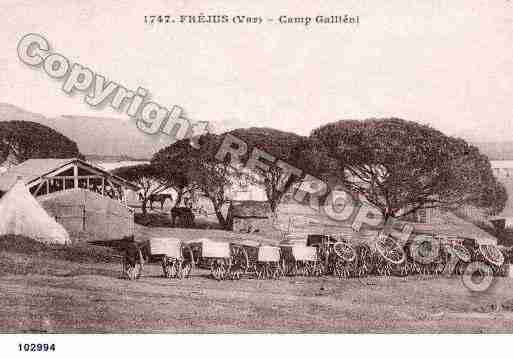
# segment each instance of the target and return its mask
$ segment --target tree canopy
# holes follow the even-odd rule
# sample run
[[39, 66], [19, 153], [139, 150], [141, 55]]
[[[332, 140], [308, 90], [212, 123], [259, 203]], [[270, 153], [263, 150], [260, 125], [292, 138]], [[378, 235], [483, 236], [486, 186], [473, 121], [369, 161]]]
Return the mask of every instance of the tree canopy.
[[112, 173], [129, 181], [137, 184], [141, 188], [140, 192], [142, 196], [142, 213], [147, 214], [147, 204], [152, 194], [157, 194], [170, 187], [171, 187], [171, 184], [166, 176], [157, 168], [153, 165], [149, 164], [140, 164], [140, 165], [120, 167], [112, 171]]
[[222, 162], [217, 160], [215, 156], [222, 142], [222, 137], [214, 134], [206, 134], [198, 138], [199, 148], [197, 149], [191, 146], [189, 138], [178, 141], [156, 153], [153, 157], [151, 163], [168, 177], [169, 181], [174, 182], [184, 190], [200, 190], [212, 203], [216, 215], [221, 226], [226, 228], [228, 224], [222, 212], [222, 207], [228, 200], [226, 196], [226, 191], [234, 182], [238, 175], [230, 165], [228, 161]]
[[80, 153], [77, 144], [73, 141], [65, 136], [49, 127], [40, 124], [35, 122], [25, 121], [2, 121], [0, 124], [0, 159], [5, 158], [9, 151], [9, 145], [14, 146], [18, 153], [18, 160], [24, 161], [30, 158], [66, 158], [83, 157]]
[[475, 147], [460, 139], [450, 137], [428, 126], [395, 118], [389, 119], [372, 119], [361, 121], [351, 120], [334, 122], [320, 127], [312, 132], [310, 139], [313, 143], [310, 147], [329, 155], [335, 162], [335, 167], [330, 168], [327, 172], [337, 177], [347, 189], [358, 194], [380, 209], [385, 218], [407, 215], [423, 208], [446, 207], [455, 208], [464, 204], [471, 204], [498, 209], [505, 204], [505, 192], [493, 175], [489, 160]]
[[232, 135], [245, 142], [248, 147], [247, 153], [241, 159], [246, 162], [251, 155], [254, 147], [274, 157], [275, 161], [267, 163], [270, 166], [268, 170], [257, 168], [256, 172], [258, 179], [256, 182], [264, 186], [267, 197], [272, 211], [275, 212], [277, 207], [284, 195], [294, 182], [300, 180], [301, 174], [292, 175], [285, 178], [284, 174], [283, 163], [296, 167], [299, 162], [298, 149], [303, 148], [308, 138], [290, 132], [286, 132], [270, 128], [260, 127], [253, 127], [251, 128], [239, 129], [228, 132]]

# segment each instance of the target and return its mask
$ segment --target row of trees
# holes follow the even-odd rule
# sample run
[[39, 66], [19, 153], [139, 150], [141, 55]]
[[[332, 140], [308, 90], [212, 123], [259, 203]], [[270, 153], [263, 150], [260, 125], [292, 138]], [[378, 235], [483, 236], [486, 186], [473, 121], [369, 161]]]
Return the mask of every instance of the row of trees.
[[[404, 216], [425, 208], [446, 207], [454, 209], [466, 204], [487, 208], [492, 214], [504, 209], [507, 198], [506, 190], [493, 175], [489, 160], [475, 147], [460, 139], [450, 137], [428, 126], [399, 119], [346, 120], [335, 122], [317, 128], [307, 137], [268, 128], [237, 129], [228, 133], [245, 142], [248, 148], [247, 154], [241, 158], [244, 162], [255, 147], [282, 161], [331, 184], [340, 184], [378, 207], [385, 218]], [[244, 177], [247, 181], [248, 173], [232, 166], [227, 157], [223, 163], [214, 158], [226, 135], [207, 134], [200, 138], [200, 150], [191, 146], [188, 140], [179, 141], [161, 150], [154, 155], [150, 164], [118, 169], [117, 174], [140, 184], [144, 191], [143, 212], [150, 195], [171, 187], [178, 192], [178, 204], [183, 195], [190, 191], [199, 191], [211, 201], [220, 224], [226, 227], [226, 221], [220, 209], [228, 201], [226, 189]], [[264, 187], [272, 210], [276, 210], [283, 197], [302, 176], [297, 173], [291, 176], [284, 182], [283, 169], [274, 160], [266, 171], [257, 168], [257, 176], [248, 176]]]
[[80, 153], [76, 143], [60, 133], [48, 127], [35, 122], [25, 121], [0, 121], [0, 163], [6, 158], [10, 150], [15, 150], [18, 161], [22, 162], [30, 158], [68, 158], [83, 157]]

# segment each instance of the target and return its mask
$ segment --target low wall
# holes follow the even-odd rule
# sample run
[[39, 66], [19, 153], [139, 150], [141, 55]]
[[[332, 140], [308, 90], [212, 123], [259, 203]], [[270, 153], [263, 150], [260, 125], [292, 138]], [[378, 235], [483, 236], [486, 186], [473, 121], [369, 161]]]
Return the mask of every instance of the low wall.
[[134, 231], [134, 219], [133, 212], [130, 208], [115, 200], [84, 189], [72, 189], [64, 191], [57, 192], [37, 198], [48, 213], [64, 226], [74, 240], [97, 241], [120, 239], [124, 237], [133, 235]]

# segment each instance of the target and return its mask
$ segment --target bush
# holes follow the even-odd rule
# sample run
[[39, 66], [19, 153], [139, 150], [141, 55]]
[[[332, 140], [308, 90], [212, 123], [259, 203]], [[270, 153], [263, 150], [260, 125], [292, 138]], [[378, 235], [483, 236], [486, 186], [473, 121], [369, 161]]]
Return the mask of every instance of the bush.
[[53, 259], [57, 259], [83, 263], [96, 263], [100, 262], [113, 263], [119, 263], [120, 259], [120, 252], [114, 249], [100, 246], [83, 243], [79, 243], [68, 245], [42, 243], [28, 237], [13, 235], [7, 235], [5, 236], [0, 236], [0, 251], [33, 255]]

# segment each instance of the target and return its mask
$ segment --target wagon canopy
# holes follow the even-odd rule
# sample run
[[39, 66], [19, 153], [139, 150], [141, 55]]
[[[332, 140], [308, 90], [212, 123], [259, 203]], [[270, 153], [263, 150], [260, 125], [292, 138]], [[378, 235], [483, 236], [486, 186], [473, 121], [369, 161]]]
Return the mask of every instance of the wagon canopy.
[[22, 181], [18, 181], [14, 185], [0, 200], [0, 235], [13, 234], [26, 236], [42, 242], [64, 244], [70, 241], [67, 231], [58, 223], [43, 209], [39, 203], [30, 193], [28, 189]]

